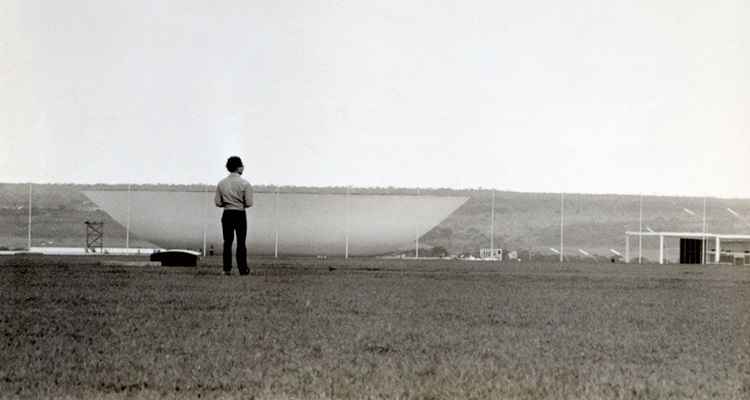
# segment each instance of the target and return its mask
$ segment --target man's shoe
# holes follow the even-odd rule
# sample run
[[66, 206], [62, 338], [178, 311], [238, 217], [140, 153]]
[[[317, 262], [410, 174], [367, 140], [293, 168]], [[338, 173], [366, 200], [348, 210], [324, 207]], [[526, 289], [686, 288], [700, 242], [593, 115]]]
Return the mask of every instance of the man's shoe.
[[240, 271], [240, 275], [244, 275], [243, 276], [251, 274], [250, 273], [250, 271], [248, 270], [243, 270], [245, 271]]
[[230, 276], [231, 274], [231, 272], [229, 271], [223, 271], [223, 274], [227, 276]]

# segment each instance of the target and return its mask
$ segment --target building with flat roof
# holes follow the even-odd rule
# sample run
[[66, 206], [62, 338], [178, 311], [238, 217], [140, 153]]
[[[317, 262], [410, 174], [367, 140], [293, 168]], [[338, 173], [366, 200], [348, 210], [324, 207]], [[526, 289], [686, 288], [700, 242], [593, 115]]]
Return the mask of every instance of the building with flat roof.
[[659, 264], [665, 264], [665, 239], [679, 239], [679, 264], [721, 264], [750, 265], [750, 235], [704, 233], [702, 232], [639, 232], [627, 231], [626, 236], [626, 245], [625, 262], [630, 263], [630, 237], [659, 237]]
[[493, 260], [502, 261], [503, 259], [503, 249], [497, 248], [480, 248], [480, 259], [489, 259]]

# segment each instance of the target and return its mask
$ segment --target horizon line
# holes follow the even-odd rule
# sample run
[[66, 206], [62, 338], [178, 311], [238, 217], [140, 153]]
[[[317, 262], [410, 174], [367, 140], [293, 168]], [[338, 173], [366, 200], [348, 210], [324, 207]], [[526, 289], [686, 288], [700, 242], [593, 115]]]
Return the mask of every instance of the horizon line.
[[[278, 185], [267, 183], [252, 184], [254, 187], [275, 188], [301, 188], [355, 190], [371, 190], [386, 189], [404, 191], [410, 190], [415, 191], [438, 191], [442, 190], [458, 192], [490, 192], [525, 194], [558, 195], [562, 193], [569, 195], [612, 196], [652, 197], [669, 198], [686, 198], [730, 200], [750, 200], [750, 197], [680, 194], [644, 193], [587, 192], [583, 191], [527, 191], [486, 187], [468, 187], [460, 188], [444, 186], [440, 187], [398, 186], [370, 186], [340, 185]], [[91, 186], [196, 186], [214, 187], [217, 185], [202, 182], [192, 183], [148, 183], [106, 182], [87, 183], [71, 182], [52, 182], [10, 181], [8, 182], [0, 182], [0, 185], [28, 185]], [[111, 189], [115, 190], [128, 190], [126, 189]]]

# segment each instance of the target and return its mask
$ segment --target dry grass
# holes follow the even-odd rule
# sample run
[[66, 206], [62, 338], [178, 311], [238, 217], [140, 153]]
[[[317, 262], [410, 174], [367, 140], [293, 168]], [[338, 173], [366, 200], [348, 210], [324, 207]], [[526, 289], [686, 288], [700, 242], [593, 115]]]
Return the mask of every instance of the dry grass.
[[500, 266], [480, 263], [361, 260], [254, 260], [250, 277], [222, 277], [215, 258], [200, 268], [123, 267], [92, 265], [92, 257], [36, 257], [28, 258], [0, 258], [0, 398], [112, 398], [521, 398], [588, 399], [609, 398], [750, 398], [750, 270], [733, 267], [529, 264]]

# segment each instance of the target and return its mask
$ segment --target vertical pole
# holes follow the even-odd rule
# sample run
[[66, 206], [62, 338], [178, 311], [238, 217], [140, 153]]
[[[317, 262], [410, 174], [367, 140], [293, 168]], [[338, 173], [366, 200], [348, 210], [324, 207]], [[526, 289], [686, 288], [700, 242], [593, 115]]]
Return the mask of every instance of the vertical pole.
[[204, 191], [203, 191], [205, 203], [203, 207], [204, 212], [203, 213], [203, 250], [202, 255], [205, 257], [207, 254], [207, 234], [208, 212], [208, 208], [210, 205], [210, 193], [207, 186], [204, 186]]
[[[126, 249], [129, 249], [129, 236], [131, 220], [131, 184], [128, 184], [127, 203], [127, 211], [126, 234]], [[205, 245], [204, 247], [204, 256], [205, 254]], [[205, 238], [205, 233], [204, 236]]]
[[[419, 259], [419, 235], [418, 222], [415, 222], [415, 259]], [[419, 188], [417, 188], [417, 196], [419, 196], [420, 192]]]
[[31, 239], [32, 217], [32, 183], [29, 183], [28, 188], [29, 197], [28, 200], [28, 232], [27, 247], [30, 252], [31, 248]]
[[561, 192], [561, 201], [560, 205], [561, 213], [560, 239], [560, 263], [564, 263], [564, 192]]
[[721, 260], [720, 259], [721, 248], [720, 237], [718, 236], [716, 236], [716, 241], [715, 246], [716, 250], [715, 251], [715, 263], [718, 264], [719, 264]]
[[279, 237], [279, 218], [278, 211], [279, 191], [277, 187], [275, 192], [274, 209], [274, 226], [275, 234], [274, 257], [278, 259]]
[[642, 228], [643, 206], [643, 197], [642, 193], [639, 197], [639, 250], [638, 263], [642, 265]]
[[703, 202], [703, 209], [702, 232], [702, 255], [701, 264], [706, 264], [706, 206], [707, 200], [705, 196], [704, 195]]
[[493, 258], [494, 256], [495, 258], [494, 242], [495, 228], [494, 230], [495, 216], [495, 191], [493, 188], [492, 193], [492, 202], [491, 215], [490, 238], [490, 250]]
[[659, 260], [659, 264], [664, 264], [664, 236], [662, 235], [660, 235], [660, 247]]
[[346, 207], [345, 232], [345, 258], [348, 259], [349, 257], [349, 228], [350, 220], [349, 222], [350, 214], [349, 207], [350, 207], [349, 203], [350, 193], [350, 188], [351, 187], [347, 186], [346, 198], [345, 203]]
[[630, 235], [626, 234], [625, 253], [625, 263], [630, 263]]
[[207, 253], [207, 238], [205, 226], [205, 222], [204, 221], [203, 240], [203, 244], [202, 255], [205, 257]]

